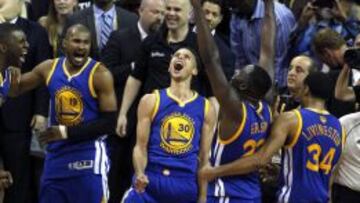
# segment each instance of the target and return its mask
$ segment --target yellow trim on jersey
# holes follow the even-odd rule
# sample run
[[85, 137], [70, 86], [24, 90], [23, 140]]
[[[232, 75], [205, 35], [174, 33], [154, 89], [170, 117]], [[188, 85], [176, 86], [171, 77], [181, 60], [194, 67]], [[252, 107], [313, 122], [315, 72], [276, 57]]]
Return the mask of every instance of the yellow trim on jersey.
[[271, 107], [268, 105], [267, 104], [267, 108], [269, 112], [270, 118], [270, 123], [272, 123], [273, 119], [273, 115]]
[[289, 144], [285, 145], [285, 147], [290, 148], [294, 146], [297, 142], [300, 135], [301, 135], [303, 124], [302, 117], [299, 111], [300, 110], [293, 110], [296, 115], [298, 119], [298, 122], [297, 129], [295, 134], [292, 138], [291, 142]]
[[68, 72], [66, 65], [66, 60], [68, 59], [65, 59], [62, 66], [65, 74], [66, 75], [68, 80], [81, 74], [86, 68], [90, 62], [92, 60], [89, 58], [88, 57], [87, 61], [81, 68], [78, 72], [72, 75]]
[[53, 62], [49, 75], [47, 77], [46, 81], [46, 85], [49, 85], [49, 83], [51, 79], [57, 65], [59, 60], [59, 58], [56, 58]]
[[[231, 137], [230, 135], [230, 138], [226, 140], [222, 140], [219, 136], [219, 142], [222, 144], [229, 144], [233, 142], [240, 136], [243, 131], [247, 118], [247, 111], [246, 107], [244, 103], [242, 103], [243, 117], [242, 119], [239, 127], [236, 131]], [[221, 130], [219, 129], [218, 129], [219, 131]]]
[[204, 119], [205, 119], [208, 113], [210, 105], [208, 99], [205, 98], [204, 113]]
[[156, 100], [154, 108], [152, 114], [151, 119], [152, 121], [155, 117], [158, 111], [160, 103], [160, 95], [158, 90], [155, 90], [154, 93], [156, 97]]
[[304, 108], [306, 109], [314, 112], [317, 113], [325, 115], [329, 115], [331, 113], [327, 112], [329, 111], [323, 110], [312, 108]]
[[342, 129], [342, 149], [344, 149], [346, 140], [346, 129], [342, 126], [341, 125]]
[[190, 99], [186, 101], [182, 101], [176, 97], [176, 96], [172, 94], [169, 88], [166, 89], [167, 96], [171, 98], [172, 99], [177, 102], [180, 107], [184, 107], [187, 103], [189, 103], [193, 101], [198, 97], [198, 93], [197, 92], [193, 92], [195, 93]]
[[94, 79], [94, 75], [97, 68], [99, 67], [100, 63], [101, 62], [96, 62], [96, 63], [90, 73], [88, 83], [89, 89], [90, 91], [90, 95], [91, 93], [92, 97], [97, 98], [97, 95], [95, 90], [93, 81]]
[[4, 80], [2, 73], [0, 73], [0, 85], [3, 86]]
[[259, 116], [263, 110], [263, 106], [262, 102], [258, 102], [259, 104], [258, 109], [257, 107], [256, 111]]

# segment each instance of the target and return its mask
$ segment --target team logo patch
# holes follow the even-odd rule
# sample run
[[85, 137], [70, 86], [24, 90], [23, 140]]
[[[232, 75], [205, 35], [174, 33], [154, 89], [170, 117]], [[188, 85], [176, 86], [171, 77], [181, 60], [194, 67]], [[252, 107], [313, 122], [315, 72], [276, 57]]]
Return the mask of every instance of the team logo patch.
[[70, 126], [76, 125], [80, 123], [82, 121], [83, 105], [81, 94], [75, 89], [70, 87], [64, 87], [57, 91], [55, 95], [55, 100], [56, 118], [59, 123], [63, 125]]
[[186, 115], [178, 113], [174, 113], [162, 119], [161, 132], [161, 142], [160, 146], [167, 152], [173, 154], [182, 154], [187, 152], [191, 150], [192, 146], [192, 142], [194, 134], [194, 121]]

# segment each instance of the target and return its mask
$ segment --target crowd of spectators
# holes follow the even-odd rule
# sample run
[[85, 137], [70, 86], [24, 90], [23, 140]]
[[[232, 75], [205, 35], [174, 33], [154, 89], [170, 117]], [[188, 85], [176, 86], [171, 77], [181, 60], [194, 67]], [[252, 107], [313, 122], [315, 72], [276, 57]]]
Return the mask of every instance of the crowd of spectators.
[[[102, 62], [113, 75], [119, 113], [117, 128], [109, 138], [111, 166], [109, 174], [110, 202], [120, 202], [122, 195], [131, 184], [132, 170], [131, 153], [135, 143], [136, 109], [141, 96], [154, 90], [169, 86], [168, 65], [173, 54], [179, 47], [188, 47], [197, 51], [196, 28], [193, 23], [191, 8], [182, 3], [186, 0], [28, 0], [0, 0], [0, 23], [13, 23], [21, 27], [26, 34], [29, 45], [29, 50], [21, 72], [27, 72], [46, 59], [55, 58], [63, 55], [62, 44], [67, 28], [78, 23], [85, 25], [91, 32], [91, 57]], [[319, 70], [327, 73], [331, 76], [334, 92], [333, 97], [326, 103], [330, 112], [342, 120], [352, 141], [348, 141], [349, 148], [344, 154], [351, 157], [342, 160], [339, 174], [335, 177], [336, 187], [344, 193], [335, 193], [333, 197], [345, 202], [350, 200], [341, 196], [350, 195], [360, 201], [360, 181], [354, 181], [360, 173], [360, 160], [352, 155], [360, 153], [359, 141], [360, 137], [358, 126], [360, 94], [360, 70], [355, 67], [348, 68], [348, 62], [343, 55], [349, 50], [360, 47], [360, 2], [356, 0], [280, 0], [275, 3], [276, 30], [275, 51], [275, 82], [281, 103], [276, 108], [280, 111], [297, 107], [296, 84], [289, 83], [288, 77], [302, 77], [312, 71]], [[31, 138], [46, 127], [49, 107], [49, 96], [43, 87], [17, 98], [7, 100], [0, 108], [0, 152], [1, 168], [11, 173], [13, 184], [4, 191], [4, 203], [12, 203], [37, 202], [37, 190], [41, 172], [42, 155], [30, 152]], [[222, 67], [229, 81], [234, 72], [248, 64], [258, 64], [260, 52], [260, 41], [262, 20], [264, 16], [264, 0], [246, 0], [242, 1], [224, 0], [203, 0], [203, 9], [220, 53]], [[202, 67], [193, 82], [193, 88], [202, 95], [208, 97], [215, 107], [219, 108]], [[346, 80], [339, 90], [339, 75]], [[360, 62], [360, 50], [355, 55]], [[345, 94], [348, 87], [351, 93]]]

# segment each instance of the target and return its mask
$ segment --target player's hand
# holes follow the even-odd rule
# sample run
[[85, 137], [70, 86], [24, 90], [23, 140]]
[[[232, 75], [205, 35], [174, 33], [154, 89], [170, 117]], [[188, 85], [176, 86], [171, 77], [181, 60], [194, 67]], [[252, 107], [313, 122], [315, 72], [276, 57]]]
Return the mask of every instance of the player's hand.
[[41, 132], [40, 131], [38, 139], [40, 143], [40, 144], [44, 145], [50, 143], [48, 142], [52, 142], [67, 139], [62, 136], [59, 126], [52, 126]]
[[8, 71], [10, 75], [9, 74], [10, 84], [13, 85], [18, 85], [20, 83], [21, 75], [21, 69], [17, 67], [11, 66], [10, 65], [7, 69], [7, 71]]
[[313, 5], [314, 0], [310, 2], [309, 1], [303, 9], [301, 15], [299, 19], [299, 23], [304, 26], [314, 17], [316, 13], [319, 8]]
[[333, 3], [333, 8], [332, 6], [331, 12], [335, 18], [341, 22], [345, 22], [347, 18], [347, 16], [339, 0], [335, 0]]
[[47, 125], [47, 121], [46, 117], [45, 117], [41, 115], [35, 114], [32, 118], [30, 126], [31, 126], [34, 131], [43, 131], [45, 130]]
[[200, 181], [207, 181], [209, 182], [215, 179], [216, 177], [214, 167], [213, 167], [209, 164], [207, 165], [206, 165], [200, 169], [198, 173], [198, 177]]
[[277, 181], [280, 170], [280, 165], [275, 163], [269, 163], [263, 168], [259, 170], [260, 176], [261, 181], [264, 183], [273, 183]]
[[125, 137], [126, 135], [127, 122], [127, 118], [126, 115], [122, 115], [120, 114], [117, 121], [116, 131], [117, 135], [119, 135], [121, 137]]
[[134, 185], [136, 192], [141, 193], [145, 192], [145, 189], [146, 187], [149, 183], [148, 177], [144, 174], [140, 174], [136, 176], [136, 179]]
[[0, 170], [0, 190], [5, 189], [9, 187], [13, 184], [13, 179], [10, 173], [11, 172]]

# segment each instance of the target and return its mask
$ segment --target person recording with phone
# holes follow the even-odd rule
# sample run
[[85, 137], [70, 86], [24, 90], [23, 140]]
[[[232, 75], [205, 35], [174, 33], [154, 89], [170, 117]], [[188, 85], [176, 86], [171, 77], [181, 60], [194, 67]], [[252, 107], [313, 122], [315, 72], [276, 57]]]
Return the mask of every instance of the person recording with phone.
[[350, 75], [353, 70], [358, 71], [360, 70], [360, 48], [356, 48], [352, 49], [348, 49], [344, 54], [344, 58], [345, 64], [339, 75], [336, 85], [335, 90], [335, 95], [336, 99], [338, 99], [342, 101], [353, 101], [360, 102], [360, 79], [358, 80], [354, 86], [348, 86], [350, 77]]
[[[315, 54], [320, 60], [323, 64], [326, 64], [329, 68], [328, 73], [332, 81], [331, 85], [333, 90], [334, 90], [342, 68], [346, 64], [345, 59], [345, 54], [351, 47], [347, 46], [345, 41], [340, 34], [331, 29], [327, 28], [319, 31], [315, 36], [312, 42], [312, 48]], [[355, 112], [359, 110], [359, 103], [354, 100], [339, 100], [336, 96], [335, 98], [335, 91], [332, 96], [327, 102], [327, 106], [330, 112], [334, 115], [339, 118], [347, 114]], [[360, 71], [353, 69], [347, 76], [346, 81], [348, 81], [347, 86], [356, 86], [360, 78]]]
[[352, 8], [358, 7], [354, 4], [354, 0], [313, 0], [308, 2], [304, 8], [298, 21], [298, 25], [296, 29], [292, 34], [291, 39], [291, 43], [294, 48], [291, 53], [293, 57], [300, 54], [306, 54], [312, 57], [316, 56], [315, 55], [311, 48], [311, 44], [313, 39], [317, 32], [325, 28], [329, 28], [335, 31], [341, 35], [345, 40], [348, 44], [352, 44], [353, 40], [360, 31], [360, 23], [358, 18], [353, 15]]

